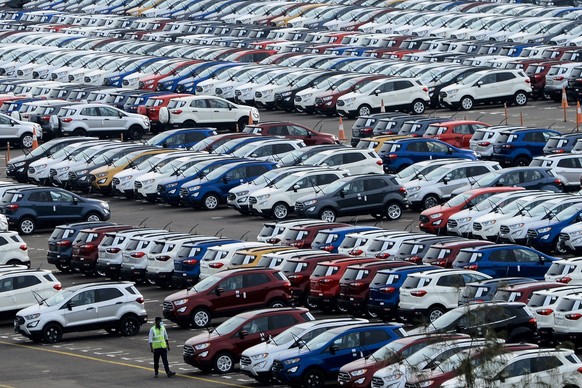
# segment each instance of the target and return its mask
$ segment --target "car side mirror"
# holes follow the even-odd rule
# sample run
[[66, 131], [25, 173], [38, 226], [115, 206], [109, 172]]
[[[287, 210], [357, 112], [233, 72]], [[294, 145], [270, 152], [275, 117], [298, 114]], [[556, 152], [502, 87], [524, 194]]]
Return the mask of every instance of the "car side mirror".
[[122, 115], [124, 114], [119, 113], [118, 115], [121, 120], [124, 116]]
[[219, 287], [214, 290], [216, 295], [219, 296], [220, 296], [223, 291], [224, 293], [224, 289], [220, 287]]
[[71, 308], [75, 306], [74, 302], [69, 301], [66, 306], [67, 306], [67, 308], [70, 312], [71, 310], [73, 309]]
[[167, 142], [163, 142], [162, 145], [163, 148], [168, 148], [168, 143]]
[[381, 90], [380, 89], [376, 89], [374, 92], [374, 95], [378, 96], [381, 92]]
[[298, 189], [300, 189], [300, 186], [296, 184], [296, 185], [293, 186], [293, 191], [296, 192], [297, 192]]
[[498, 376], [499, 381], [503, 383], [507, 379], [508, 375], [507, 371], [502, 371]]
[[340, 197], [343, 197], [341, 198], [345, 197], [346, 193], [344, 190], [340, 190], [339, 193]]
[[74, 204], [78, 204], [78, 199], [75, 197], [73, 197], [73, 202]]
[[448, 147], [448, 152], [447, 150], [448, 154], [452, 154], [453, 150], [451, 147]]
[[10, 120], [11, 127], [12, 126], [13, 126], [17, 123], [13, 120]]
[[330, 348], [330, 352], [332, 355], [336, 353], [339, 349], [339, 346], [337, 345], [332, 345]]
[[223, 180], [224, 183], [226, 183], [231, 179], [229, 178], [225, 176], [224, 176], [222, 180]]
[[238, 334], [240, 339], [244, 339], [246, 335], [247, 336], [248, 335], [248, 331], [244, 330], [240, 330]]
[[259, 156], [255, 153], [254, 153], [249, 156], [252, 158], [256, 158]]
[[483, 81], [478, 81], [476, 84], [477, 87], [481, 87], [483, 85]]
[[446, 176], [442, 178], [442, 181], [446, 186], [450, 180], [451, 179], [447, 176]]

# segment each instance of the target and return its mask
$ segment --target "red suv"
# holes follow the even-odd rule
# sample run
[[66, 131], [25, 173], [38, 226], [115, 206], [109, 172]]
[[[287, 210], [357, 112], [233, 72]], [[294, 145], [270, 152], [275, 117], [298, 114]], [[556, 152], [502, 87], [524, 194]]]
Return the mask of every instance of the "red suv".
[[71, 268], [84, 274], [91, 275], [95, 273], [96, 265], [98, 257], [98, 247], [105, 236], [106, 233], [122, 231], [135, 228], [135, 226], [125, 225], [112, 225], [94, 228], [81, 230], [77, 237], [73, 242], [72, 251]]
[[422, 259], [423, 264], [433, 265], [448, 268], [452, 268], [452, 264], [461, 249], [493, 244], [494, 242], [478, 240], [461, 240], [463, 241], [458, 241], [439, 243], [432, 245]]
[[176, 98], [189, 96], [189, 94], [177, 94], [169, 94], [156, 96], [148, 99], [145, 105], [140, 105], [137, 109], [137, 113], [148, 116], [150, 120], [152, 131], [161, 131], [166, 123], [168, 123], [169, 117], [164, 117], [160, 118], [160, 108], [168, 106], [170, 100]]
[[479, 121], [459, 120], [455, 120], [455, 121], [441, 122], [429, 125], [423, 137], [428, 138], [435, 138], [459, 148], [469, 148], [469, 142], [476, 130], [490, 126], [491, 125]]
[[209, 372], [213, 369], [219, 373], [227, 373], [233, 370], [235, 364], [239, 361], [241, 353], [246, 349], [279, 334], [289, 327], [308, 321], [313, 321], [314, 317], [304, 308], [274, 308], [251, 311], [239, 314], [225, 321], [214, 330], [194, 336], [186, 341], [183, 350], [183, 358], [185, 363], [196, 367], [205, 372]]
[[412, 265], [405, 261], [395, 261], [387, 261], [371, 262], [363, 264], [358, 264], [349, 266], [339, 282], [340, 294], [339, 292], [338, 304], [343, 311], [348, 311], [352, 314], [360, 314], [365, 313], [372, 317], [376, 317], [376, 314], [370, 314], [367, 309], [367, 302], [369, 298], [369, 286], [378, 271], [381, 270]]
[[330, 261], [349, 258], [349, 256], [342, 254], [322, 254], [320, 255], [314, 255], [293, 259], [287, 259], [281, 269], [290, 282], [291, 284], [291, 293], [294, 298], [294, 303], [304, 305], [310, 308], [317, 308], [317, 306], [309, 304], [308, 299], [310, 287], [310, 276], [313, 272], [314, 268], [320, 263]]
[[259, 124], [246, 125], [244, 129], [243, 133], [259, 134], [263, 136], [282, 136], [286, 138], [303, 140], [304, 143], [308, 146], [326, 144], [339, 144], [339, 141], [336, 136], [329, 133], [315, 131], [298, 123], [273, 121], [274, 122], [263, 122]]
[[164, 318], [168, 319], [183, 327], [192, 326], [198, 328], [208, 327], [212, 318], [226, 316], [262, 307], [282, 307], [289, 304], [292, 300], [290, 282], [280, 270], [268, 268], [252, 268], [250, 269], [239, 269], [222, 271], [206, 278], [190, 288], [175, 293], [165, 298], [163, 305], [163, 312]]
[[349, 224], [337, 223], [331, 223], [321, 222], [323, 223], [310, 224], [291, 228], [285, 235], [285, 241], [281, 242], [286, 245], [298, 248], [310, 248], [313, 241], [319, 232], [319, 231], [332, 228], [350, 226]]
[[318, 264], [311, 275], [309, 281], [309, 288], [310, 287], [308, 299], [310, 305], [317, 306], [324, 311], [335, 308], [342, 312], [346, 312], [343, 307], [338, 305], [338, 299], [340, 291], [339, 282], [350, 265], [361, 264], [380, 261], [380, 259], [372, 258], [347, 258], [336, 260], [323, 262]]

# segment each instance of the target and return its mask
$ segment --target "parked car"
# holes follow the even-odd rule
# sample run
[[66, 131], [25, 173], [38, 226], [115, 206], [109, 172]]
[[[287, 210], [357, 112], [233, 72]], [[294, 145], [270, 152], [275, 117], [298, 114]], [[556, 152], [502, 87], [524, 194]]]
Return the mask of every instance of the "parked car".
[[459, 306], [474, 303], [480, 303], [492, 301], [498, 289], [515, 284], [534, 282], [534, 279], [521, 277], [502, 277], [495, 279], [490, 279], [467, 284], [459, 298]]
[[382, 161], [377, 153], [372, 150], [366, 150], [355, 148], [343, 147], [338, 149], [330, 149], [321, 151], [309, 157], [302, 162], [303, 165], [324, 166], [344, 169], [349, 171], [352, 175], [359, 174], [370, 174], [374, 173], [379, 174], [383, 173], [382, 166]]
[[574, 191], [580, 188], [580, 181], [582, 165], [582, 155], [566, 153], [564, 154], [553, 154], [535, 157], [530, 163], [530, 166], [546, 167], [550, 167], [555, 174], [559, 179], [564, 188], [565, 191]]
[[336, 136], [328, 133], [318, 132], [302, 125], [290, 122], [274, 121], [272, 122], [263, 122], [259, 124], [245, 125], [243, 132], [246, 133], [250, 133], [259, 134], [265, 136], [282, 136], [286, 138], [302, 140], [307, 146], [325, 144], [340, 144]]
[[469, 148], [469, 142], [476, 130], [490, 126], [485, 123], [477, 121], [459, 120], [454, 121], [448, 121], [436, 123], [429, 125], [422, 137], [438, 139], [459, 148]]
[[528, 166], [534, 157], [543, 155], [543, 150], [545, 145], [551, 137], [560, 135], [560, 132], [554, 130], [543, 128], [523, 128], [501, 133], [493, 148], [493, 153], [490, 160], [498, 161], [502, 166]]
[[180, 129], [170, 130], [162, 132], [151, 138], [146, 142], [147, 145], [163, 147], [164, 148], [169, 148], [188, 149], [200, 141], [206, 138], [218, 134], [214, 128], [182, 128]]
[[578, 133], [571, 133], [567, 134], [562, 134], [557, 136], [553, 136], [548, 139], [543, 149], [543, 155], [554, 154], [561, 154], [570, 152], [573, 148], [576, 143], [582, 138], [582, 134]]
[[61, 289], [61, 284], [53, 274], [49, 270], [33, 269], [28, 269], [19, 265], [14, 265], [10, 264], [10, 268], [3, 267], [0, 273], [0, 312], [4, 313], [12, 311], [17, 311], [36, 304], [42, 299], [46, 299], [58, 293]]

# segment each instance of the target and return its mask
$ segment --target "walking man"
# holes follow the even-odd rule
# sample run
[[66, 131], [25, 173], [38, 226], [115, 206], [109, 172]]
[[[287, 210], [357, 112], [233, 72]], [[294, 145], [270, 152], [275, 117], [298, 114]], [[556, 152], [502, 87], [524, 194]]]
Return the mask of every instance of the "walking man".
[[154, 377], [158, 378], [159, 360], [161, 356], [167, 377], [173, 377], [176, 373], [170, 370], [169, 367], [167, 357], [167, 353], [170, 349], [167, 333], [160, 317], [156, 317], [154, 326], [150, 329], [148, 342], [149, 342], [151, 351], [154, 355]]

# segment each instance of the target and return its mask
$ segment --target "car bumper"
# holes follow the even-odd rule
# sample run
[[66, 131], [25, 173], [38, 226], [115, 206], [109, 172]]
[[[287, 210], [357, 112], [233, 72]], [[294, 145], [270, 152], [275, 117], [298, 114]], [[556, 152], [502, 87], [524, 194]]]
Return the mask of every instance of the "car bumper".
[[376, 314], [380, 317], [392, 317], [396, 315], [398, 310], [396, 305], [387, 304], [382, 301], [369, 301], [367, 308], [371, 313]]
[[172, 279], [173, 272], [147, 272], [146, 275], [146, 279], [153, 282], [157, 284], [170, 282]]
[[98, 262], [95, 267], [97, 272], [103, 273], [108, 277], [118, 277], [120, 274], [121, 268], [121, 264], [114, 264], [100, 263]]
[[188, 287], [198, 282], [199, 276], [198, 274], [190, 274], [186, 272], [176, 271], [175, 270], [172, 276], [172, 284], [173, 284], [177, 287]]
[[120, 270], [120, 275], [122, 279], [135, 280], [142, 280], [146, 279], [146, 269], [138, 268], [127, 268], [122, 266]]
[[95, 261], [87, 261], [82, 259], [80, 260], [76, 259], [72, 259], [70, 263], [72, 269], [76, 271], [78, 271], [82, 273], [91, 273], [94, 271], [95, 267]]

